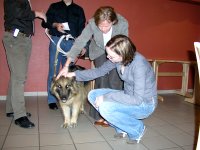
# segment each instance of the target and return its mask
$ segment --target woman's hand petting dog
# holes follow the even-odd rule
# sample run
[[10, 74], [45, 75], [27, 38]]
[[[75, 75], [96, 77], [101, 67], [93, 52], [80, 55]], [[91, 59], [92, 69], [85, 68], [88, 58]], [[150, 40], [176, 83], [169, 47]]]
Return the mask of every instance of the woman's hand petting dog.
[[103, 96], [98, 96], [95, 101], [95, 107], [98, 108], [101, 104], [103, 101]]
[[68, 72], [66, 76], [66, 77], [70, 77], [70, 78], [75, 76], [75, 73], [73, 72]]
[[62, 76], [66, 77], [68, 72], [68, 66], [64, 66], [57, 76], [56, 79], [57, 80]]

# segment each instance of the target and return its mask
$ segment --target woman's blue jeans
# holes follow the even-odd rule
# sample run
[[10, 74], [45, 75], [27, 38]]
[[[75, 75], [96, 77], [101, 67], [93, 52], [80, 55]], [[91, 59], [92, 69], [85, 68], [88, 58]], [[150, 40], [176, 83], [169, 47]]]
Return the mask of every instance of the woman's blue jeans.
[[[144, 123], [143, 125], [142, 119], [147, 118], [154, 110], [157, 104], [157, 100], [152, 99], [152, 104], [147, 104], [143, 103], [140, 105], [128, 105], [117, 102], [111, 101], [103, 101], [103, 103], [98, 107], [100, 108], [96, 108], [104, 119], [107, 120], [110, 125], [115, 128], [116, 132], [118, 133], [122, 132], [126, 132], [131, 139], [138, 139], [144, 128]], [[97, 97], [111, 92], [115, 92], [118, 90], [108, 89], [95, 89], [91, 91], [90, 91], [88, 95], [88, 99], [91, 104], [95, 107], [94, 105], [96, 98]]]
[[[52, 95], [50, 89], [51, 91], [51, 83], [53, 78], [54, 72], [54, 63], [56, 52], [57, 49], [55, 44], [54, 43], [50, 41], [49, 50], [49, 68], [47, 84], [48, 100], [48, 104], [52, 103], [56, 103], [57, 102], [56, 98]], [[71, 48], [73, 44], [74, 41], [70, 40], [67, 40], [63, 39], [60, 45], [61, 49], [65, 51], [66, 52], [68, 52]], [[67, 59], [67, 58], [65, 55], [64, 57], [62, 53], [59, 53], [57, 58], [56, 75], [58, 74], [60, 67], [60, 63], [63, 66], [65, 63]], [[55, 36], [51, 36], [52, 40], [57, 44], [58, 40], [59, 42], [60, 37]]]

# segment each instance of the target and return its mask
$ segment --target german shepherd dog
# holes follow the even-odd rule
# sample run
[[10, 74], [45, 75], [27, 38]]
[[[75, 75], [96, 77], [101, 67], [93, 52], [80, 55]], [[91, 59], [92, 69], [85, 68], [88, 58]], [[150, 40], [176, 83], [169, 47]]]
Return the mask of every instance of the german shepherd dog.
[[[79, 114], [84, 112], [84, 104], [87, 98], [88, 90], [89, 90], [88, 86], [88, 82], [87, 84], [84, 84], [84, 82], [79, 82], [75, 80], [75, 77], [71, 78], [61, 76], [58, 80], [53, 79], [51, 86], [51, 91], [52, 93], [58, 100], [64, 116], [64, 122], [61, 127], [65, 128], [72, 127], [76, 127], [77, 125], [77, 121]], [[69, 72], [71, 72], [77, 70], [84, 70], [84, 68], [80, 66], [76, 65], [73, 65], [69, 67]]]

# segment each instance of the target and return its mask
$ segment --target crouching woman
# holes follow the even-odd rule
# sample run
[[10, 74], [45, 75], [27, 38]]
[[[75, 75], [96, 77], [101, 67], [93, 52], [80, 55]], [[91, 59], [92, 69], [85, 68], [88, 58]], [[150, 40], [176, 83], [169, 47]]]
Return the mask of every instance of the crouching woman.
[[103, 76], [116, 67], [120, 78], [124, 83], [124, 90], [117, 90], [104, 88], [102, 89], [95, 89], [89, 92], [88, 97], [89, 102], [92, 104], [101, 115], [116, 131], [115, 138], [124, 138], [127, 134], [128, 138], [127, 143], [132, 144], [139, 143], [146, 130], [144, 125], [142, 119], [146, 118], [153, 113], [157, 105], [157, 89], [155, 77], [153, 70], [149, 62], [140, 53], [136, 51], [136, 47], [128, 37], [123, 35], [115, 35], [106, 45], [106, 51], [108, 60], [104, 64], [98, 68], [81, 71], [77, 71], [69, 73], [65, 72], [65, 68], [62, 69], [57, 78], [61, 76], [71, 77], [75, 76], [77, 81], [88, 81]]

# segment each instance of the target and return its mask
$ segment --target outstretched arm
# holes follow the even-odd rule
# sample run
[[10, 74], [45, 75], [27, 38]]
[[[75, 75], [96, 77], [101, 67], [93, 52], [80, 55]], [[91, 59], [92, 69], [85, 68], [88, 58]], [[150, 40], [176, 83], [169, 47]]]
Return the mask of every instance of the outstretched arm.
[[70, 57], [68, 57], [64, 67], [62, 69], [59, 73], [56, 78], [56, 80], [60, 78], [62, 76], [67, 77], [68, 70], [70, 62], [71, 63], [72, 62]]

